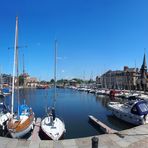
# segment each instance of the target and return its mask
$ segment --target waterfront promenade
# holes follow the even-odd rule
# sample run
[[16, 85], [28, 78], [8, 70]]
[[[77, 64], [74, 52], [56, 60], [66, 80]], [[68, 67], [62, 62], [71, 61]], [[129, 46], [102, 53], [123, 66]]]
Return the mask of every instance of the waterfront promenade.
[[[126, 130], [121, 131], [117, 134], [105, 134], [97, 136], [99, 140], [98, 145], [98, 147], [105, 148], [123, 148], [127, 147], [132, 148], [139, 148], [139, 147], [143, 148], [147, 148], [148, 146], [148, 123], [147, 125], [143, 125], [139, 126]], [[55, 141], [46, 140], [36, 141], [30, 140], [16, 139], [12, 139], [8, 138], [0, 137], [0, 148], [91, 148], [91, 137], [82, 138], [65, 140]]]

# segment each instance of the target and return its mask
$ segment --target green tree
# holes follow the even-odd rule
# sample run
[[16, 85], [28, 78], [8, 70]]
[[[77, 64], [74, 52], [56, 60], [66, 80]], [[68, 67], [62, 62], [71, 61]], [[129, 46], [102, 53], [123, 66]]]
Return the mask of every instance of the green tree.
[[54, 79], [51, 79], [50, 82], [52, 84], [55, 82]]
[[24, 84], [24, 79], [23, 75], [20, 75], [19, 78], [19, 86], [23, 86]]

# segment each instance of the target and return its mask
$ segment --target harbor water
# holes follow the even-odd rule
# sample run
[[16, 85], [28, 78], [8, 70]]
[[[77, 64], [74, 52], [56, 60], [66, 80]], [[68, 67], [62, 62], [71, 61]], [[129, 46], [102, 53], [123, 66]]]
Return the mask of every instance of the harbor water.
[[[66, 132], [64, 136], [64, 139], [78, 138], [83, 137], [92, 136], [98, 134], [102, 134], [102, 131], [97, 127], [90, 123], [88, 119], [88, 115], [93, 115], [108, 126], [116, 130], [122, 130], [131, 128], [133, 125], [127, 123], [113, 116], [109, 110], [107, 108], [107, 102], [111, 100], [112, 99], [107, 96], [96, 96], [96, 95], [85, 92], [81, 92], [76, 90], [68, 89], [62, 89], [58, 88], [57, 90], [57, 94], [55, 103], [56, 115], [65, 122]], [[39, 117], [43, 119], [47, 114], [47, 107], [48, 107], [52, 106], [54, 98], [54, 90], [53, 88], [47, 89], [31, 89], [27, 88], [25, 89], [20, 89], [19, 93], [20, 103], [24, 102], [30, 106], [33, 110], [36, 118]], [[6, 97], [6, 104], [10, 106], [11, 102], [11, 96], [7, 96], [9, 97]], [[15, 99], [15, 107], [14, 111], [17, 111], [17, 99]], [[5, 136], [7, 136], [6, 133]], [[44, 139], [44, 137], [41, 138]]]

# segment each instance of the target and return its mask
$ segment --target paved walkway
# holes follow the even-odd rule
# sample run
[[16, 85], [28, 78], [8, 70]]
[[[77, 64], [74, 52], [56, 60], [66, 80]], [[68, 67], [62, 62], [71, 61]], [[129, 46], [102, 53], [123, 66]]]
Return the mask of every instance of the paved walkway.
[[[98, 147], [105, 148], [126, 148], [124, 147], [133, 148], [148, 148], [148, 123], [147, 125], [143, 125], [127, 130], [125, 130], [118, 133], [120, 134], [107, 134], [96, 136], [99, 138], [99, 142]], [[24, 140], [12, 139], [8, 138], [0, 137], [0, 148], [91, 148], [91, 138], [93, 137], [82, 138], [66, 140], [54, 141], [43, 141], [45, 140], [39, 141]]]

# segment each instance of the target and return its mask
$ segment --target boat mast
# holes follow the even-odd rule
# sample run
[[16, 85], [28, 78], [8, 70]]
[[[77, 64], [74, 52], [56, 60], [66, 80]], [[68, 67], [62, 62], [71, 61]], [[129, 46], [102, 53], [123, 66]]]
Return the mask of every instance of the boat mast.
[[54, 100], [53, 107], [55, 108], [56, 94], [56, 78], [57, 80], [56, 76], [57, 64], [57, 40], [55, 40], [55, 53], [54, 66]]
[[23, 55], [23, 76], [25, 73], [25, 64], [24, 57], [24, 53]]
[[[19, 69], [18, 62], [19, 64], [18, 60], [19, 62], [18, 57], [19, 57], [18, 53], [19, 55], [18, 50], [18, 21], [17, 24], [17, 34], [16, 41], [17, 39], [16, 52], [16, 72], [17, 82], [17, 86], [16, 84], [17, 88], [17, 96], [18, 106], [18, 110], [17, 114], [18, 112], [18, 118], [19, 116], [19, 103], [20, 105], [19, 98]], [[18, 19], [18, 18], [17, 17], [17, 19]]]
[[[18, 59], [16, 59], [16, 58], [18, 54], [17, 50], [18, 46], [18, 15], [16, 18], [16, 23], [15, 36], [14, 51], [14, 59], [13, 68], [13, 72], [12, 87], [12, 92], [11, 107], [11, 114], [13, 114], [14, 102], [14, 95], [15, 83], [15, 79], [16, 67], [18, 66], [17, 63]], [[18, 73], [18, 68], [17, 71]]]
[[0, 89], [3, 89], [3, 79], [2, 70], [2, 66], [0, 64]]
[[23, 55], [23, 91], [24, 93], [25, 82], [24, 84], [25, 76], [25, 65], [24, 56], [24, 52]]

